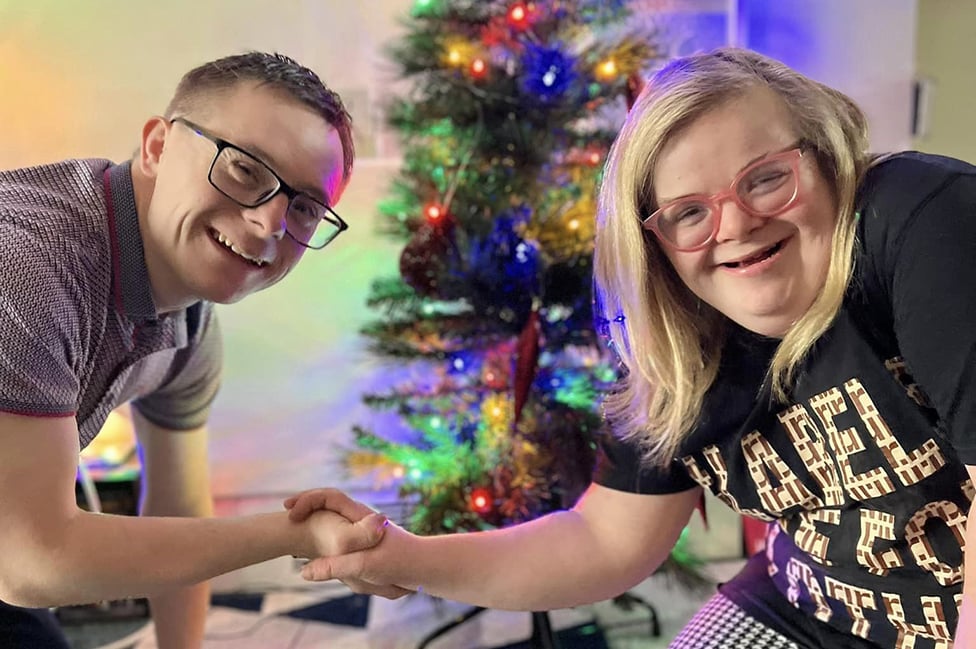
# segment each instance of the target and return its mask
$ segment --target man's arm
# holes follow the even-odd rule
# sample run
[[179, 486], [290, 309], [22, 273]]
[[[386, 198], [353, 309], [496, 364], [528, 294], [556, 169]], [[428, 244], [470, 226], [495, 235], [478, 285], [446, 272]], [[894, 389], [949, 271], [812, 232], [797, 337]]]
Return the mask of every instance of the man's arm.
[[[666, 559], [698, 503], [701, 491], [699, 487], [671, 495], [638, 495], [593, 484], [572, 510], [554, 513], [527, 523], [493, 531], [418, 537], [391, 525], [382, 542], [369, 550], [314, 560], [303, 569], [303, 577], [313, 580], [340, 579], [355, 591], [387, 595], [391, 584], [399, 587], [394, 594], [421, 588], [428, 594], [483, 607], [513, 610], [547, 610], [575, 606], [613, 598], [646, 578]], [[327, 505], [331, 507], [335, 492], [316, 490], [289, 499], [285, 504], [294, 520], [301, 520], [310, 512]]]
[[[210, 488], [208, 454], [208, 435], [205, 427], [187, 431], [172, 431], [152, 423], [133, 408], [132, 420], [142, 451], [142, 485], [140, 511], [141, 516], [196, 517], [209, 517], [214, 514]], [[154, 621], [158, 647], [162, 649], [199, 647], [202, 642], [210, 595], [209, 581], [150, 597], [150, 605]]]
[[[74, 485], [78, 456], [78, 434], [73, 417], [27, 417], [0, 412], [0, 599], [14, 605], [41, 607], [154, 595], [197, 583], [226, 572], [283, 555], [320, 556], [373, 545], [383, 532], [383, 517], [367, 515], [353, 525], [336, 513], [311, 519], [308, 526], [289, 521], [285, 512], [222, 519], [113, 516], [87, 513], [76, 506]], [[361, 509], [351, 506], [341, 510], [354, 519]]]

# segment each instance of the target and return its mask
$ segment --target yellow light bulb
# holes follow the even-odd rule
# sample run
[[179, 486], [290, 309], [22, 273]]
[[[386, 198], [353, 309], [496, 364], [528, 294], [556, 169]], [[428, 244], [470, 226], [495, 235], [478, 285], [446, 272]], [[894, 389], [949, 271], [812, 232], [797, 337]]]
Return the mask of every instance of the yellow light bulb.
[[599, 79], [606, 81], [614, 79], [618, 74], [618, 70], [617, 65], [614, 59], [607, 59], [599, 64], [596, 71]]

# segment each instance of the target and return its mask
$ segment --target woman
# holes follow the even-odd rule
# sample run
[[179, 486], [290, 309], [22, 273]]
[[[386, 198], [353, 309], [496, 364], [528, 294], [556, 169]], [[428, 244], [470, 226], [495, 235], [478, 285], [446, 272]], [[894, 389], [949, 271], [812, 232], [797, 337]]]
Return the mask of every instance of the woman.
[[[605, 405], [613, 435], [591, 486], [575, 508], [506, 530], [422, 539], [394, 528], [374, 550], [310, 563], [308, 578], [341, 578], [357, 589], [392, 596], [421, 587], [431, 594], [489, 607], [536, 610], [576, 605], [615, 596], [643, 579], [662, 563], [706, 487], [739, 513], [771, 522], [765, 548], [693, 618], [672, 647], [825, 647], [949, 647], [956, 628], [963, 584], [962, 550], [973, 492], [971, 465], [976, 464], [976, 212], [976, 168], [952, 159], [916, 154], [869, 157], [865, 119], [852, 100], [768, 58], [744, 50], [724, 49], [671, 62], [650, 81], [631, 112], [610, 155], [598, 222], [595, 272], [603, 312], [627, 373]], [[308, 492], [286, 502], [298, 520], [323, 503], [326, 492]], [[965, 611], [955, 646], [965, 646]]]

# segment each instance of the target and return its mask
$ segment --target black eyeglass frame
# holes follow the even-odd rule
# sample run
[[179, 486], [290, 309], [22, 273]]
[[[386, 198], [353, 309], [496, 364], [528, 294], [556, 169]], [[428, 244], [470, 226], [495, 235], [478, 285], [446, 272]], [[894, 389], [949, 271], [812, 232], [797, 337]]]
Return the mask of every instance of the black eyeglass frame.
[[[282, 192], [288, 199], [289, 210], [293, 201], [299, 195], [324, 208], [325, 213], [322, 218], [338, 228], [325, 242], [320, 245], [316, 246], [303, 242], [292, 234], [286, 227], [286, 232], [291, 239], [303, 247], [315, 250], [321, 250], [338, 237], [341, 233], [349, 228], [348, 224], [329, 206], [311, 196], [307, 193], [295, 189], [283, 180], [269, 165], [253, 154], [234, 144], [214, 135], [202, 127], [183, 117], [170, 118], [170, 123], [180, 123], [215, 145], [217, 149], [211, 162], [207, 177], [210, 184], [219, 192], [242, 207], [255, 208], [268, 202]], [[216, 184], [213, 179], [214, 168], [217, 160], [225, 149], [232, 149], [261, 165], [268, 170], [277, 183], [276, 187], [256, 202], [246, 203], [230, 195]]]

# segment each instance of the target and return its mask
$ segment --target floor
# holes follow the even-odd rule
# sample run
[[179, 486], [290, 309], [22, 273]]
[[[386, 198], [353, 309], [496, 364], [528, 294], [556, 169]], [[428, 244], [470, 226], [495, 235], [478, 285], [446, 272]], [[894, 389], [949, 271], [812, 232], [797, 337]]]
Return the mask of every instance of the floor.
[[[459, 604], [418, 596], [392, 601], [351, 594], [340, 585], [320, 585], [254, 593], [217, 594], [207, 624], [205, 649], [246, 649], [269, 648], [300, 649], [326, 646], [339, 649], [419, 649], [426, 639], [428, 649], [529, 649], [533, 626], [532, 614], [487, 610], [434, 638], [435, 631], [464, 615], [470, 609]], [[629, 592], [628, 606], [610, 602], [575, 609], [554, 611], [539, 620], [552, 625], [560, 649], [663, 649], [712, 590], [693, 592], [656, 575]], [[63, 622], [73, 649], [156, 649], [151, 627], [144, 617], [94, 623]], [[714, 580], [725, 580], [739, 568], [741, 560], [709, 563], [705, 569]], [[649, 606], [656, 612], [658, 635], [654, 635], [655, 627]]]

